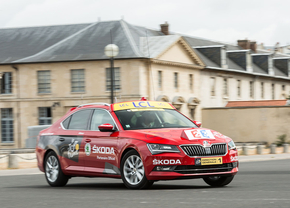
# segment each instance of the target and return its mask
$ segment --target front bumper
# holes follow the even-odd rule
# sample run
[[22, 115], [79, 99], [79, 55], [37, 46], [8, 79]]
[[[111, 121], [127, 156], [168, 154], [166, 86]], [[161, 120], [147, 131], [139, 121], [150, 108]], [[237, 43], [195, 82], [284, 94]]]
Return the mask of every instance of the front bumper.
[[236, 150], [230, 150], [226, 155], [222, 156], [218, 156], [204, 157], [209, 158], [222, 157], [222, 164], [217, 164], [205, 165], [195, 164], [196, 158], [205, 158], [203, 157], [190, 157], [181, 152], [182, 153], [166, 153], [155, 155], [148, 155], [145, 162], [146, 166], [146, 176], [148, 180], [164, 180], [194, 178], [202, 178], [210, 176], [231, 176], [237, 174], [239, 165], [238, 161], [237, 152]]

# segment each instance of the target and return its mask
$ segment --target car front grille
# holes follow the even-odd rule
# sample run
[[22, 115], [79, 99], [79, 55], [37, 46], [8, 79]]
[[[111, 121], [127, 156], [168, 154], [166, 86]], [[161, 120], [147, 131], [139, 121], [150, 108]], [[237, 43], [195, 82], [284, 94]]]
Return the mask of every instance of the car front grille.
[[233, 164], [231, 163], [225, 163], [227, 164], [213, 165], [207, 165], [203, 166], [189, 165], [185, 166], [187, 165], [176, 166], [174, 170], [173, 171], [178, 173], [185, 174], [192, 174], [209, 173], [227, 172], [228, 172], [232, 170], [233, 168]]
[[204, 147], [200, 145], [182, 145], [181, 147], [184, 152], [189, 156], [221, 156], [226, 154], [227, 152], [227, 147], [225, 143], [221, 144], [213, 144], [209, 147]]

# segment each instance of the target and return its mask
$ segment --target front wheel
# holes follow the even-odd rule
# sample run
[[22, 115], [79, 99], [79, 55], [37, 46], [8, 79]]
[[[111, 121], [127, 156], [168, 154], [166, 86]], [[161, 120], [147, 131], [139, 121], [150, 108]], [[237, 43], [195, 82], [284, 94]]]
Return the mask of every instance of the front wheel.
[[49, 152], [45, 159], [45, 176], [47, 181], [49, 185], [53, 187], [64, 186], [67, 184], [69, 178], [67, 177], [69, 176], [64, 175], [61, 169], [60, 163], [58, 159], [56, 154], [53, 152]]
[[143, 163], [141, 158], [138, 153], [134, 150], [130, 150], [130, 151], [126, 153], [122, 159], [121, 164], [121, 176], [124, 183], [127, 188], [134, 189], [141, 189], [150, 187], [153, 183], [153, 181], [148, 181], [145, 175], [145, 171]]
[[222, 176], [215, 176], [211, 177], [207, 177], [202, 179], [209, 185], [215, 187], [220, 187], [228, 185], [232, 180], [233, 180], [234, 176], [226, 176], [228, 177]]

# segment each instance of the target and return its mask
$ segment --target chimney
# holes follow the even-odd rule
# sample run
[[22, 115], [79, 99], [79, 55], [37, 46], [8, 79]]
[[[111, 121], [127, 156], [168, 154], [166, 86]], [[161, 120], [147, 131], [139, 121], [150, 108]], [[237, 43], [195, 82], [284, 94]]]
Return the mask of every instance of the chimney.
[[169, 35], [169, 25], [166, 21], [165, 24], [161, 24], [160, 26], [161, 28], [161, 32], [166, 35]]
[[257, 50], [257, 45], [255, 41], [251, 41], [250, 44], [250, 49], [254, 52], [258, 51]]
[[244, 49], [250, 49], [250, 41], [246, 39], [244, 40], [238, 40], [238, 46], [242, 47]]

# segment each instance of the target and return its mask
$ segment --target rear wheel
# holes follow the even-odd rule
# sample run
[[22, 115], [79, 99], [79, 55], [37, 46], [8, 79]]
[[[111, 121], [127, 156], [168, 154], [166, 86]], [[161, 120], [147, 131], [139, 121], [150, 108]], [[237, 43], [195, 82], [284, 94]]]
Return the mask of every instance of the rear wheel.
[[226, 176], [228, 177], [222, 176], [215, 176], [211, 177], [207, 177], [202, 179], [209, 185], [215, 187], [220, 187], [228, 185], [232, 180], [233, 180], [234, 176]]
[[64, 175], [61, 169], [60, 163], [56, 154], [54, 153], [56, 152], [49, 152], [45, 159], [45, 176], [47, 181], [50, 186], [54, 187], [65, 186], [67, 183], [69, 178], [67, 177], [69, 176]]
[[121, 176], [124, 183], [127, 188], [134, 189], [141, 189], [150, 187], [153, 183], [153, 181], [148, 181], [145, 175], [145, 169], [141, 158], [139, 154], [134, 150], [130, 150], [130, 151], [126, 153], [122, 159], [121, 164]]

